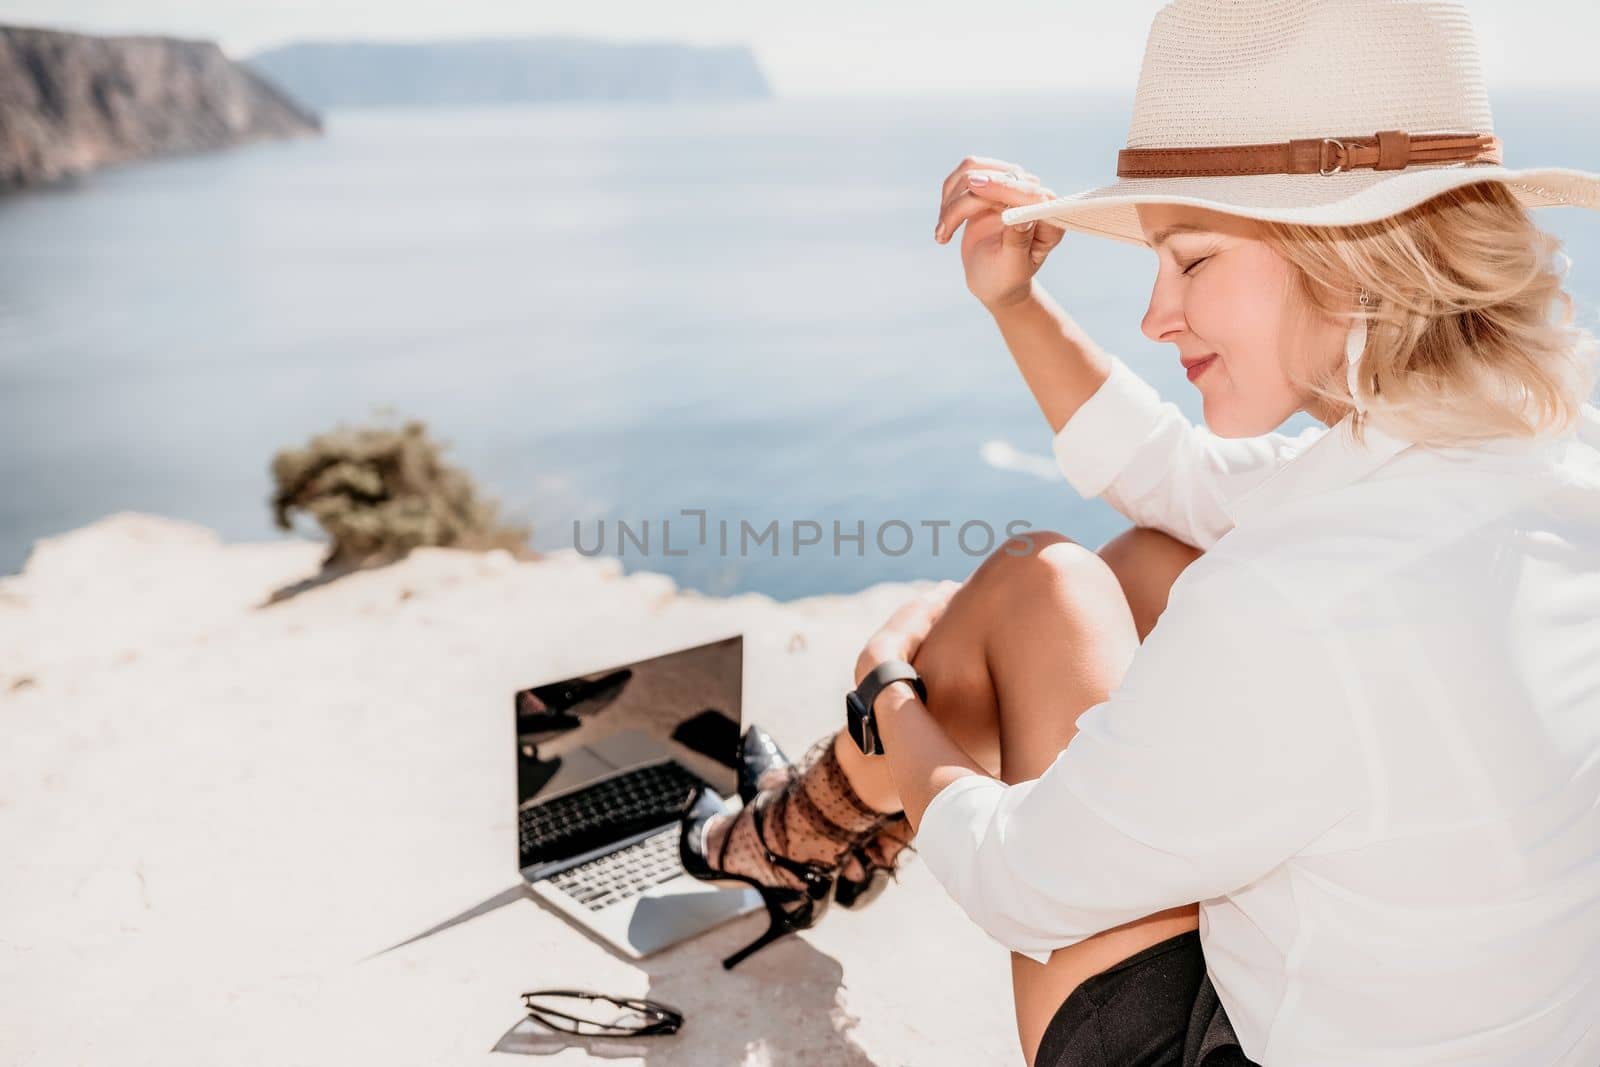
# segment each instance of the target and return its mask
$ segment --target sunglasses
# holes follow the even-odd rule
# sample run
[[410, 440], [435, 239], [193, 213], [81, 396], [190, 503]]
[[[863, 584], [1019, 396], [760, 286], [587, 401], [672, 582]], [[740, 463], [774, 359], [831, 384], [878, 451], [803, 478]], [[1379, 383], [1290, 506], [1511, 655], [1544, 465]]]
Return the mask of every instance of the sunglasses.
[[684, 1022], [682, 1013], [671, 1007], [643, 998], [612, 997], [604, 994], [575, 990], [541, 990], [521, 994], [529, 1018], [550, 1029], [580, 1036], [650, 1036], [676, 1033]]

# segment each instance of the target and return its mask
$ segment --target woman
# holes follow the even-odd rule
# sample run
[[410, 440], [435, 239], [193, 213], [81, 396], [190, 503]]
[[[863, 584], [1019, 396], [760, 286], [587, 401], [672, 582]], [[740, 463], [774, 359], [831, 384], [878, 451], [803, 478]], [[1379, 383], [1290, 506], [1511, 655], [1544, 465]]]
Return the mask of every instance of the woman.
[[[829, 901], [860, 906], [912, 836], [931, 871], [974, 920], [1011, 951], [1021, 1049], [1031, 1064], [1600, 1064], [1600, 440], [1593, 337], [1576, 328], [1552, 260], [1559, 243], [1533, 226], [1526, 208], [1567, 202], [1600, 207], [1600, 176], [1568, 170], [1513, 171], [1501, 166], [1468, 19], [1459, 4], [1405, 0], [1177, 0], [1154, 21], [1117, 184], [1061, 199], [1003, 160], [965, 159], [944, 182], [936, 240], [960, 230], [968, 287], [991, 312], [1054, 432], [1054, 453], [1071, 485], [1120, 509], [1135, 527], [1094, 551], [1054, 533], [1003, 546], [967, 579], [903, 607], [868, 642], [857, 662], [851, 724], [792, 767], [759, 730], [746, 737], [743, 811], [718, 817], [701, 796], [684, 822], [682, 855], [692, 873], [761, 886], [776, 935], [815, 923]], [[1159, 262], [1143, 333], [1176, 348], [1205, 404], [1201, 429], [1087, 337], [1033, 279], [1067, 228], [1150, 246]], [[1292, 438], [1272, 430], [1299, 409], [1324, 423]]]

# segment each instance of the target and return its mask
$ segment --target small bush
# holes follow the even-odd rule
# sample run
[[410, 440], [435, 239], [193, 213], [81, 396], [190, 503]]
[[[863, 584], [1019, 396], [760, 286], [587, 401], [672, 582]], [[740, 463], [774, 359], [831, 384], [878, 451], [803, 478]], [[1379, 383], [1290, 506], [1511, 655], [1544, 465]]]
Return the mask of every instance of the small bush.
[[342, 427], [313, 437], [304, 447], [283, 449], [274, 456], [271, 467], [275, 488], [272, 504], [278, 528], [291, 531], [295, 512], [303, 512], [315, 519], [331, 540], [325, 567], [355, 567], [394, 561], [418, 546], [444, 546], [480, 550], [505, 548], [520, 556], [530, 556], [527, 527], [501, 523], [496, 503], [482, 496], [469, 475], [441, 460], [442, 446], [433, 440], [421, 421], [409, 421], [401, 426]]

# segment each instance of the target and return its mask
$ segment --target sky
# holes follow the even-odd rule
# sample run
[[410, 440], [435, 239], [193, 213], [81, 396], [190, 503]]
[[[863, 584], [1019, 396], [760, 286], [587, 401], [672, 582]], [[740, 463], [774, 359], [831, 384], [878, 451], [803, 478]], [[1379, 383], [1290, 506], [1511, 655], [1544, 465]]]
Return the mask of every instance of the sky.
[[[617, 41], [670, 40], [693, 44], [750, 46], [780, 97], [991, 94], [1064, 88], [1133, 92], [1150, 22], [1162, 3], [1152, 0], [848, 0], [587, 0], [269, 0], [0, 0], [0, 22], [100, 33], [152, 33], [212, 39], [236, 56], [296, 40], [409, 40], [560, 33]], [[1593, 61], [1593, 42], [1600, 38], [1600, 5], [1590, 0], [1469, 0], [1489, 87], [1573, 85], [1600, 88], [1600, 64]]]

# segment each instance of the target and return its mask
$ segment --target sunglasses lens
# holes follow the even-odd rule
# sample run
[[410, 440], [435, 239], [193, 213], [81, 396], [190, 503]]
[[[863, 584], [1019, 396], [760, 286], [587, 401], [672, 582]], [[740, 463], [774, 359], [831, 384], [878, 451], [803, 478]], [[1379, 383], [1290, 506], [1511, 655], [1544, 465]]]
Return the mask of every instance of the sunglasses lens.
[[524, 994], [524, 1002], [531, 1017], [550, 1028], [584, 1036], [627, 1035], [660, 1028], [661, 1018], [633, 1004], [601, 995], [583, 996], [560, 993]]

